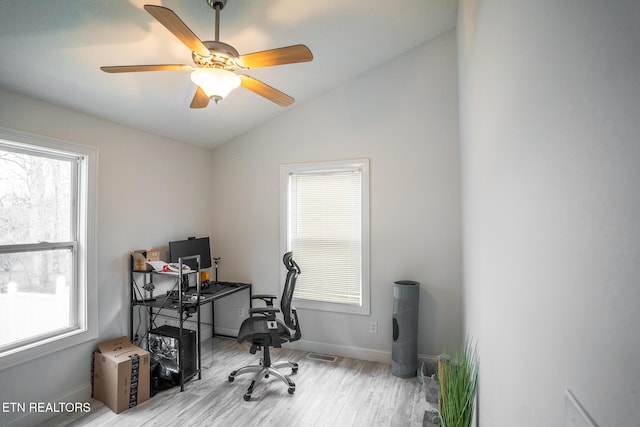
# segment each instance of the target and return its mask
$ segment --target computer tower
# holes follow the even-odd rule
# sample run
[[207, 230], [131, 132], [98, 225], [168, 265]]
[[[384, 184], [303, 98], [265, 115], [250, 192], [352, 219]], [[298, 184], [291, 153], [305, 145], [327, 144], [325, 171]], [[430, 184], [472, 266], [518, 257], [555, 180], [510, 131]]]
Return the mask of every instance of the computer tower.
[[[175, 384], [180, 384], [180, 355], [182, 354], [182, 368], [184, 371], [184, 379], [187, 379], [197, 372], [196, 336], [196, 332], [192, 330], [183, 328], [181, 337], [179, 327], [164, 325], [149, 331], [149, 348], [153, 361], [159, 365], [159, 373], [161, 378], [171, 381]], [[180, 351], [182, 346], [182, 353]]]

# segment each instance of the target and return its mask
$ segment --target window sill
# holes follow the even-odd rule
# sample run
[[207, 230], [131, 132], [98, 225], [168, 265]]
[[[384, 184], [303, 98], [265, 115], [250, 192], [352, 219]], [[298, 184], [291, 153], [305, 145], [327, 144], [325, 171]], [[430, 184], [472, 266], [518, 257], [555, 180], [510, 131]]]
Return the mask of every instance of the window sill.
[[298, 309], [307, 309], [312, 310], [334, 312], [346, 314], [365, 315], [370, 315], [370, 309], [368, 305], [357, 305], [334, 303], [297, 299], [294, 298], [292, 305]]
[[10, 350], [0, 354], [0, 371], [11, 368], [26, 362], [30, 361], [61, 351], [65, 350], [88, 341], [97, 339], [97, 331], [89, 330], [75, 330], [62, 335], [52, 337], [47, 340], [41, 341], [28, 345]]

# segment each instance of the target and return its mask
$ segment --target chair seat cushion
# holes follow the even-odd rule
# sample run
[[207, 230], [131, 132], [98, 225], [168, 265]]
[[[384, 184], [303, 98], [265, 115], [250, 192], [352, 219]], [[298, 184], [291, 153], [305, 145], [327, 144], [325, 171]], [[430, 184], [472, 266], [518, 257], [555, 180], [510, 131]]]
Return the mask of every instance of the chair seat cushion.
[[[246, 319], [242, 322], [238, 335], [237, 342], [240, 343], [248, 341], [264, 345], [268, 345], [272, 338], [272, 331], [268, 328], [266, 319], [261, 316], [255, 316]], [[290, 341], [291, 337], [290, 331], [282, 321], [278, 319], [275, 320], [279, 331], [277, 332], [281, 342], [286, 342]]]

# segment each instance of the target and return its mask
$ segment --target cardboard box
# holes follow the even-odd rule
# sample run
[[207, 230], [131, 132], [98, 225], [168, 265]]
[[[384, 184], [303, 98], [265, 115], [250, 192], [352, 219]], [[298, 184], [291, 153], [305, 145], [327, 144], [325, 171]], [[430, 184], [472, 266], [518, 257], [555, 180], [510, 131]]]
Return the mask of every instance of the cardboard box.
[[145, 271], [149, 269], [147, 265], [147, 261], [145, 256], [146, 252], [146, 250], [136, 250], [131, 254], [133, 261], [133, 270], [136, 271]]
[[116, 413], [120, 413], [149, 399], [150, 395], [150, 357], [149, 352], [131, 343], [125, 336], [106, 341], [98, 344], [98, 351], [94, 353], [94, 370], [93, 393], [94, 398], [101, 401]]
[[147, 255], [146, 260], [149, 261], [159, 261], [160, 259], [160, 249], [151, 249], [147, 251]]

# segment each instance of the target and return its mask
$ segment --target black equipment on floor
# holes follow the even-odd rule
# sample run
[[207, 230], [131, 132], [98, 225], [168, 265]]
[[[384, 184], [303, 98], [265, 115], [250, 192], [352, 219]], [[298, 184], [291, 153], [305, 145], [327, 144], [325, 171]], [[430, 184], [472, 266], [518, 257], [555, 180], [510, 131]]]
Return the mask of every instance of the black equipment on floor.
[[197, 372], [197, 351], [196, 332], [189, 329], [182, 329], [182, 336], [180, 336], [180, 328], [168, 325], [164, 325], [149, 331], [149, 350], [151, 354], [152, 361], [158, 365], [157, 372], [159, 378], [152, 378], [152, 381], [160, 382], [171, 385], [177, 385], [181, 384], [180, 377], [181, 372], [180, 368], [181, 366], [185, 381]]

